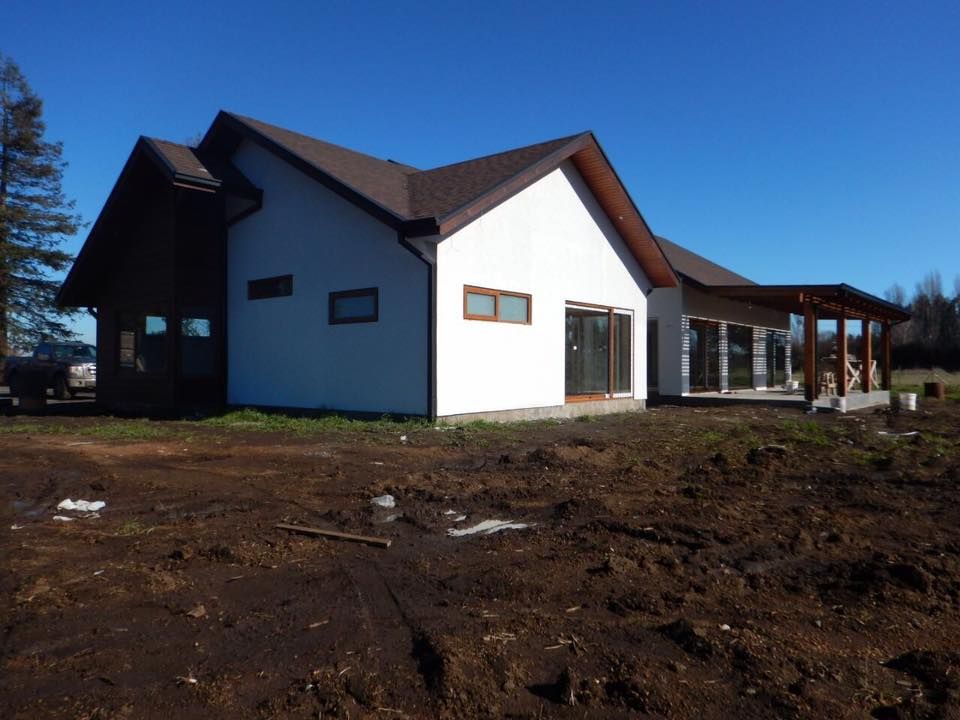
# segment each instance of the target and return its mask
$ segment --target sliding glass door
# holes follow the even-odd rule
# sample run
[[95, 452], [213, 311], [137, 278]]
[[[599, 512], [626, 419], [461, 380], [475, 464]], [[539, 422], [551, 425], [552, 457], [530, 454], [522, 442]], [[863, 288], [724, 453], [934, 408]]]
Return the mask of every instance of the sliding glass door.
[[695, 392], [716, 391], [720, 389], [719, 355], [719, 324], [696, 320], [691, 320], [689, 331], [689, 354], [690, 390]]
[[767, 331], [766, 339], [767, 373], [766, 383], [767, 387], [776, 387], [786, 385], [786, 352], [787, 334]]
[[730, 324], [728, 328], [728, 385], [730, 389], [749, 389], [753, 387], [753, 327]]
[[629, 395], [632, 390], [632, 315], [627, 312], [606, 308], [568, 306], [566, 310], [565, 367], [565, 393], [569, 400], [599, 399], [620, 395]]

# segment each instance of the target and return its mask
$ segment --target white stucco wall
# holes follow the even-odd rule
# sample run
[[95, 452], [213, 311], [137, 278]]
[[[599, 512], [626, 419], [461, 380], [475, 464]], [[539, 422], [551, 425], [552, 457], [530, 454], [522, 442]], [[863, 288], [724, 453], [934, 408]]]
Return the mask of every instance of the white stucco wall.
[[[565, 307], [568, 300], [629, 309], [633, 311], [633, 397], [646, 398], [645, 372], [646, 299], [644, 293], [651, 284], [572, 164], [567, 163], [439, 243], [437, 254], [437, 412], [439, 416], [563, 405], [565, 398]], [[465, 320], [462, 313], [464, 284], [532, 294], [532, 325]]]
[[680, 395], [682, 391], [683, 361], [683, 337], [684, 329], [681, 322], [682, 308], [682, 288], [656, 288], [648, 297], [648, 318], [658, 318], [658, 350], [659, 372], [658, 393], [662, 395]]
[[[260, 147], [244, 141], [232, 161], [264, 193], [262, 209], [229, 229], [227, 264], [228, 403], [376, 412], [427, 413], [428, 337], [428, 266], [399, 244], [396, 232]], [[379, 287], [379, 321], [372, 323], [328, 325], [328, 293], [338, 290]], [[247, 281], [285, 274], [294, 275], [292, 296], [248, 301]]]

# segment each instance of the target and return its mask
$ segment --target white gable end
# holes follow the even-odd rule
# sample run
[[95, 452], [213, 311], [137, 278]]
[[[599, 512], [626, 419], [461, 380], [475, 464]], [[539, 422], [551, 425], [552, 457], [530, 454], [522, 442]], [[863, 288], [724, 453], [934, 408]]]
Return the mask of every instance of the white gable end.
[[[632, 398], [645, 400], [645, 338], [647, 277], [570, 161], [494, 208], [440, 243], [437, 254], [437, 414], [441, 416], [565, 405], [565, 316], [567, 302], [585, 303], [627, 309], [633, 314]], [[464, 319], [463, 294], [466, 285], [532, 294], [532, 324], [526, 325]]]

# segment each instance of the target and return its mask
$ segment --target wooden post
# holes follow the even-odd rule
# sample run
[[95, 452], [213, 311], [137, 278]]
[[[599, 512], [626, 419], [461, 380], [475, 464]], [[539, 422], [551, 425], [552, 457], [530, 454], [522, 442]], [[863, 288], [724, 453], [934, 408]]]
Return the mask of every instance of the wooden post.
[[881, 336], [882, 368], [881, 370], [882, 386], [884, 390], [891, 391], [891, 385], [892, 360], [891, 345], [891, 326], [888, 320], [882, 323]]
[[816, 358], [817, 332], [817, 314], [816, 307], [808, 300], [804, 300], [804, 361], [805, 399], [811, 403], [818, 397]]
[[842, 309], [841, 314], [836, 321], [837, 345], [837, 392], [840, 397], [847, 396], [848, 377], [847, 363], [848, 349], [848, 342], [845, 316]]
[[871, 374], [872, 356], [872, 322], [868, 319], [862, 320], [862, 333], [861, 337], [862, 351], [862, 388], [863, 392], [868, 393], [872, 390], [872, 378]]

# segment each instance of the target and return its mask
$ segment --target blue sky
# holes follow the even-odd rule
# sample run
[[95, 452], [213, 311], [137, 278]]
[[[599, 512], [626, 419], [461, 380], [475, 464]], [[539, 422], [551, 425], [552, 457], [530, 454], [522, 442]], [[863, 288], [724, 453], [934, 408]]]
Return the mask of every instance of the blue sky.
[[[915, 2], [521, 2], [448, 3], [294, 2], [58, 2], [5, 0], [1, 51], [16, 60], [44, 101], [49, 138], [63, 140], [69, 164], [64, 186], [86, 220], [94, 220], [139, 134], [184, 141], [204, 131], [221, 107], [367, 152], [426, 168], [588, 129], [594, 130], [652, 229], [761, 283], [846, 282], [878, 295], [896, 281], [910, 288], [929, 270], [939, 269], [950, 289], [960, 265], [960, 2]], [[77, 326], [86, 337], [93, 337], [89, 318]], [[67, 244], [78, 251], [85, 232]]]

